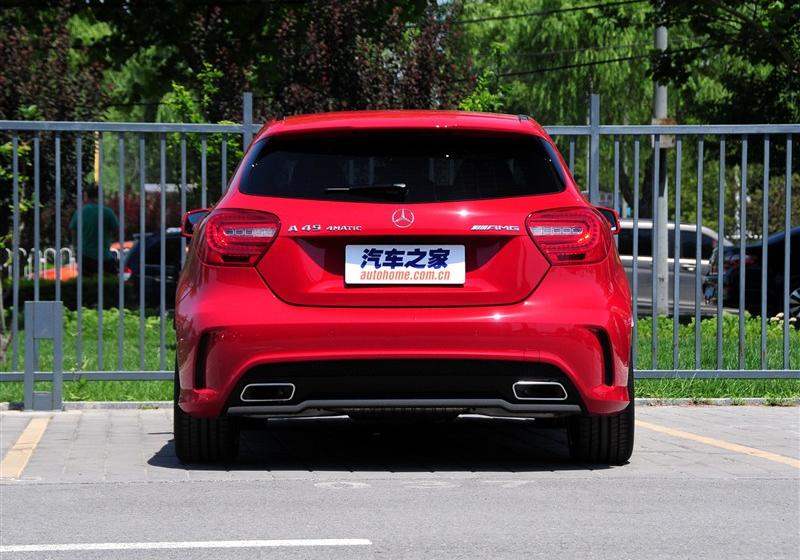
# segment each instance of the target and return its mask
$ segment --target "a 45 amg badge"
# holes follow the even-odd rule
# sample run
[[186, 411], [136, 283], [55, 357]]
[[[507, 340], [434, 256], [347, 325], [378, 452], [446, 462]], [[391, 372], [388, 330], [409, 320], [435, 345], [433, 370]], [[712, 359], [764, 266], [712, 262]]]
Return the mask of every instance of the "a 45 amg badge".
[[323, 226], [320, 224], [306, 224], [299, 227], [293, 224], [289, 226], [287, 233], [297, 232], [301, 231], [306, 232], [336, 231], [363, 231], [363, 225], [343, 225], [335, 224]]

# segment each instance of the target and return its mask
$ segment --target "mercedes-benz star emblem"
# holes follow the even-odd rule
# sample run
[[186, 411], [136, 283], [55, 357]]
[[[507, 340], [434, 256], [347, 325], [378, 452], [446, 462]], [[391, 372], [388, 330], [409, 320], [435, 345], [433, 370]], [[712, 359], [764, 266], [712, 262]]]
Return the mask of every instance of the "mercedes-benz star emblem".
[[394, 211], [392, 215], [392, 220], [395, 226], [402, 228], [406, 228], [410, 226], [414, 223], [415, 218], [413, 212], [408, 209], [402, 208]]

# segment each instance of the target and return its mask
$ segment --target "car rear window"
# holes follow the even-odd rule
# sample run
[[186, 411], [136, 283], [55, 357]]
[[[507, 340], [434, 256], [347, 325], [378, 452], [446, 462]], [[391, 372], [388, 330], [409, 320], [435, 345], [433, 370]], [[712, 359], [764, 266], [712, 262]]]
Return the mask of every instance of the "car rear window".
[[[181, 258], [181, 236], [167, 235], [165, 238], [165, 262], [166, 266], [180, 266]], [[150, 265], [160, 265], [160, 236], [153, 234], [149, 234], [144, 237], [145, 253], [145, 264]], [[142, 248], [142, 242], [137, 242], [127, 254], [125, 264], [138, 271], [139, 259], [139, 253]]]
[[[417, 133], [369, 134], [352, 133], [326, 137], [278, 136], [262, 140], [248, 155], [241, 173], [239, 190], [247, 194], [306, 199], [360, 201], [402, 200], [408, 202], [462, 201], [525, 196], [561, 192], [565, 187], [564, 172], [551, 145], [542, 139], [531, 136], [500, 137], [445, 133]], [[381, 190], [381, 186], [404, 185], [402, 190]]]

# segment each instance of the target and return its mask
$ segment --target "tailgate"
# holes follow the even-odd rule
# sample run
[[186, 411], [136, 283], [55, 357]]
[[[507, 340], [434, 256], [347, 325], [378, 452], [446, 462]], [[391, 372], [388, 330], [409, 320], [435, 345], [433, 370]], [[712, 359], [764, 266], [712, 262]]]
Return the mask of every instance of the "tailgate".
[[[530, 294], [549, 268], [549, 262], [538, 250], [525, 230], [524, 221], [530, 210], [518, 201], [501, 200], [459, 203], [407, 205], [366, 203], [361, 204], [318, 202], [300, 204], [281, 200], [281, 231], [277, 240], [257, 266], [267, 284], [278, 297], [291, 304], [317, 306], [382, 307], [429, 306], [467, 306], [509, 304], [520, 301]], [[351, 265], [373, 273], [381, 270], [385, 276], [363, 275], [370, 281], [360, 283], [351, 276], [346, 282], [345, 273], [348, 245], [351, 253]], [[457, 263], [427, 258], [442, 254], [459, 261], [461, 246], [463, 250], [463, 277], [455, 268], [446, 280], [441, 273]], [[395, 225], [400, 210], [403, 219], [414, 219], [406, 228]]]

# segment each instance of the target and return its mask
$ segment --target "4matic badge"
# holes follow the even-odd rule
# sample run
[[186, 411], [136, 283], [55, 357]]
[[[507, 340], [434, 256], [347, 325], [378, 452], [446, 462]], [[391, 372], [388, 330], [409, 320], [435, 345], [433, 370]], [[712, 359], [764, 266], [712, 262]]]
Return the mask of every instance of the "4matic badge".
[[289, 226], [287, 233], [297, 232], [301, 231], [306, 232], [337, 231], [363, 231], [363, 225], [342, 225], [336, 224], [323, 226], [320, 224], [306, 224], [299, 227], [293, 224]]

